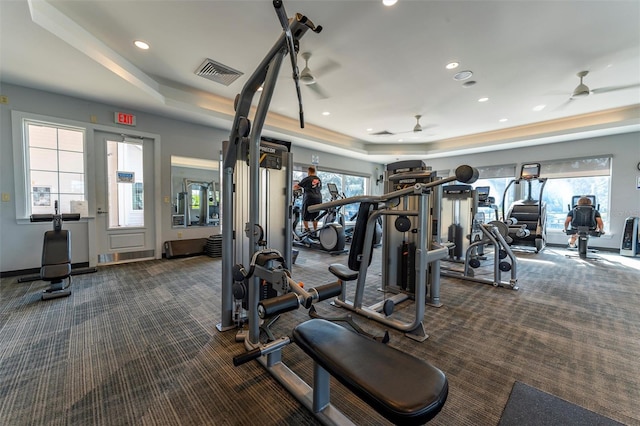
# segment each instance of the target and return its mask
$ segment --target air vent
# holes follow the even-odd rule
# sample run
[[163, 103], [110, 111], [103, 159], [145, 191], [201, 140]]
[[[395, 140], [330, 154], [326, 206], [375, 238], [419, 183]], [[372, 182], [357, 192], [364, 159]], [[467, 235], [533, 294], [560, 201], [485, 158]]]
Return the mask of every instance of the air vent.
[[195, 74], [205, 78], [222, 84], [228, 86], [238, 78], [243, 75], [243, 73], [234, 69], [207, 58], [195, 72]]

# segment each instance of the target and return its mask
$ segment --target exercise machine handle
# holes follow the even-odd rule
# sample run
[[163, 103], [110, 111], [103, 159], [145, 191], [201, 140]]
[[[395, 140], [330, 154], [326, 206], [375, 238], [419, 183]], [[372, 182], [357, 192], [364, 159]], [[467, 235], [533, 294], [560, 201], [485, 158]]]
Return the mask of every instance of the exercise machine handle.
[[32, 214], [30, 217], [30, 221], [33, 222], [52, 222], [55, 215], [51, 214]]
[[299, 78], [299, 70], [297, 64], [296, 57], [297, 53], [296, 48], [296, 43], [293, 38], [288, 18], [284, 9], [284, 6], [281, 0], [274, 0], [273, 5], [284, 32], [285, 34], [285, 39], [291, 61], [293, 76], [298, 102], [300, 127], [304, 129], [304, 116], [302, 100]]
[[260, 357], [262, 352], [260, 348], [257, 348], [242, 354], [233, 357], [233, 365], [235, 366], [239, 366], [248, 362], [252, 360], [256, 359]]
[[338, 282], [334, 282], [314, 287], [307, 291], [295, 283], [290, 280], [289, 282], [292, 292], [279, 296], [260, 301], [258, 305], [258, 314], [260, 318], [265, 319], [283, 313], [295, 310], [301, 305], [308, 309], [316, 302], [340, 295], [343, 286]]
[[350, 197], [324, 203], [311, 205], [307, 208], [309, 212], [317, 212], [321, 210], [327, 210], [335, 207], [359, 202], [380, 203], [384, 203], [397, 198], [410, 194], [414, 194], [418, 191], [423, 191], [427, 189], [445, 184], [450, 182], [459, 181], [463, 183], [473, 183], [479, 178], [479, 172], [477, 169], [467, 165], [462, 165], [455, 169], [455, 175], [428, 183], [418, 183], [414, 186], [394, 191], [377, 196], [369, 195], [365, 195]]
[[327, 284], [318, 286], [313, 288], [311, 291], [315, 291], [317, 295], [317, 301], [322, 301], [332, 297], [335, 297], [340, 295], [342, 291], [342, 285], [338, 282], [335, 282]]
[[50, 222], [54, 221], [57, 217], [64, 221], [79, 221], [81, 217], [79, 213], [64, 213], [60, 215], [59, 214], [53, 215], [55, 214], [33, 214], [29, 217], [31, 222]]
[[234, 366], [239, 366], [252, 360], [259, 358], [260, 356], [267, 355], [273, 352], [280, 350], [285, 346], [292, 342], [289, 337], [281, 337], [280, 339], [270, 342], [264, 345], [250, 350], [245, 353], [238, 355], [233, 358], [233, 362]]

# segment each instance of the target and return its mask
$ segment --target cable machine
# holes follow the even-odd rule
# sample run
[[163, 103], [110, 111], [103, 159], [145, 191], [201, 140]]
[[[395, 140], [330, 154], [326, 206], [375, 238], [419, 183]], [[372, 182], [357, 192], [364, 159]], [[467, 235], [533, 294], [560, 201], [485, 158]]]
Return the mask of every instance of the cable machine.
[[[291, 336], [275, 338], [268, 327], [280, 314], [303, 306], [308, 309], [316, 302], [339, 295], [342, 289], [340, 283], [335, 282], [306, 289], [294, 281], [288, 268], [291, 263], [292, 178], [290, 172], [280, 173], [279, 162], [290, 164], [291, 154], [263, 144], [260, 135], [283, 57], [290, 54], [299, 101], [301, 127], [304, 127], [296, 56], [299, 39], [309, 30], [319, 33], [321, 29], [300, 13], [288, 20], [281, 0], [274, 0], [273, 4], [283, 30], [282, 34], [244, 86], [235, 103], [236, 112], [229, 142], [224, 143], [222, 186], [223, 225], [222, 318], [217, 330], [223, 331], [234, 328], [239, 317], [233, 311], [240, 303], [247, 314], [248, 330], [241, 330], [235, 338], [243, 341], [246, 352], [233, 358], [236, 366], [255, 359], [325, 425], [354, 425], [330, 400], [330, 376], [334, 377], [393, 424], [424, 424], [440, 411], [448, 396], [448, 382], [443, 372], [426, 362], [322, 319], [312, 319], [295, 326]], [[314, 360], [313, 388], [282, 362], [283, 349], [292, 341]], [[263, 90], [256, 109], [252, 127], [248, 117], [253, 97], [262, 84]], [[397, 389], [413, 389], [408, 395], [398, 394]], [[369, 379], [378, 374], [386, 380], [373, 382]], [[408, 366], [414, 375], [398, 374]], [[267, 342], [261, 341], [260, 330], [266, 331]], [[261, 167], [263, 159], [268, 159], [270, 167]], [[267, 246], [282, 246], [281, 251]], [[276, 218], [278, 209], [285, 211]]]

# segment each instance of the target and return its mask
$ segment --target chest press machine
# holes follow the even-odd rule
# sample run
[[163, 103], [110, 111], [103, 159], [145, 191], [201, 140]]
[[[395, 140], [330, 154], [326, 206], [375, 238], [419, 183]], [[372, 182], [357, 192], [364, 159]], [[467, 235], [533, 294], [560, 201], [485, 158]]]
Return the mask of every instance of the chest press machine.
[[[302, 305], [307, 309], [315, 302], [338, 295], [341, 290], [340, 283], [332, 283], [306, 290], [291, 279], [287, 266], [291, 264], [291, 235], [286, 231], [283, 252], [268, 248], [260, 222], [271, 223], [261, 209], [259, 195], [269, 183], [260, 181], [259, 154], [260, 135], [283, 57], [290, 54], [299, 101], [301, 127], [304, 127], [296, 61], [299, 39], [309, 30], [318, 33], [322, 30], [300, 13], [288, 20], [282, 1], [274, 0], [273, 4], [283, 29], [282, 35], [246, 83], [235, 102], [235, 117], [230, 137], [223, 154], [223, 218], [235, 218], [234, 209], [240, 215], [244, 206], [249, 216], [242, 233], [232, 221], [223, 224], [222, 321], [217, 327], [221, 332], [235, 328], [234, 289], [245, 288], [248, 293], [247, 310], [248, 332], [244, 334], [244, 345], [248, 352], [234, 358], [234, 364], [238, 365], [256, 359], [294, 396], [325, 424], [354, 424], [330, 402], [329, 376], [333, 376], [387, 419], [397, 424], [423, 424], [435, 416], [442, 408], [448, 395], [448, 383], [444, 373], [429, 363], [321, 319], [313, 319], [296, 326], [291, 337], [272, 339], [265, 344], [260, 341], [261, 316], [277, 315]], [[315, 361], [313, 389], [282, 362], [283, 350], [292, 340]], [[233, 182], [236, 165], [247, 160], [242, 145], [249, 144], [249, 184], [242, 186]], [[264, 300], [260, 306], [261, 286], [266, 283], [280, 294], [269, 304]], [[255, 113], [253, 129], [248, 117], [253, 97], [262, 84], [263, 90]], [[244, 190], [249, 191], [248, 204], [236, 205], [237, 192]], [[289, 177], [286, 184], [285, 198], [290, 199], [292, 185]], [[290, 229], [292, 209], [290, 209], [282, 229]], [[248, 269], [233, 260], [243, 260], [249, 265]], [[276, 187], [269, 202], [276, 203]], [[240, 281], [244, 286], [233, 286]], [[249, 242], [242, 239], [244, 234]]]
[[[439, 202], [435, 192], [438, 187], [450, 182], [475, 182], [479, 171], [467, 165], [458, 166], [453, 176], [438, 179], [419, 162], [410, 160], [386, 165], [389, 171], [387, 188], [389, 192], [376, 196], [357, 196], [311, 206], [310, 211], [360, 202], [359, 209], [347, 265], [331, 264], [329, 270], [343, 286], [343, 291], [332, 303], [404, 333], [406, 337], [421, 342], [428, 338], [423, 322], [426, 305], [440, 306], [440, 260], [447, 256], [448, 248], [435, 243], [433, 235], [434, 210]], [[367, 273], [373, 250], [375, 229], [378, 217], [385, 217], [384, 234], [383, 238], [382, 287], [385, 299], [365, 307], [364, 301]], [[413, 315], [393, 315], [397, 305], [407, 301], [413, 302]], [[346, 300], [346, 288], [349, 281], [356, 281], [356, 285], [353, 300]]]

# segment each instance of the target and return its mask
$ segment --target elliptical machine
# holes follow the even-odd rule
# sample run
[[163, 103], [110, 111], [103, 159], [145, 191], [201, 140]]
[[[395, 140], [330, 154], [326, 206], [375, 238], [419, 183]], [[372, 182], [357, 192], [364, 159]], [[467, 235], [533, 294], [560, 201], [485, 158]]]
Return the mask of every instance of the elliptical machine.
[[[293, 224], [292, 228], [293, 236], [293, 244], [310, 248], [326, 251], [335, 255], [345, 253], [345, 234], [344, 227], [339, 223], [334, 223], [339, 214], [339, 209], [329, 209], [324, 211], [318, 218], [323, 220], [323, 226], [316, 231], [305, 231], [299, 228], [302, 212], [300, 204], [295, 202], [302, 197], [302, 190], [293, 190], [293, 196], [294, 200], [293, 205]], [[335, 193], [332, 192], [332, 202], [338, 194], [337, 187]]]

